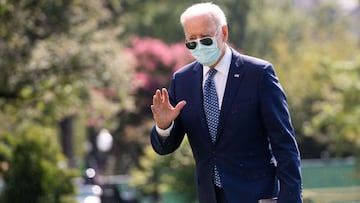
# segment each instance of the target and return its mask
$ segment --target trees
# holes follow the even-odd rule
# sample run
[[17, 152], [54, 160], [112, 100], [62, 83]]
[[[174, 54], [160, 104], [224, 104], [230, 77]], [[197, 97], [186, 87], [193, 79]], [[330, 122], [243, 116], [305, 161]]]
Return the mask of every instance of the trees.
[[[349, 91], [354, 95], [358, 94], [353, 86], [357, 84], [357, 72], [359, 48], [356, 36], [351, 32], [343, 13], [339, 8], [332, 5], [327, 4], [316, 7], [308, 13], [303, 13], [301, 30], [299, 30], [296, 41], [287, 34], [292, 32], [280, 33], [274, 37], [270, 44], [270, 51], [263, 56], [272, 61], [277, 69], [279, 77], [287, 92], [293, 120], [303, 158], [311, 158], [320, 157], [323, 151], [333, 156], [345, 156], [352, 155], [359, 156], [354, 138], [350, 139], [348, 137], [358, 137], [358, 129], [353, 127], [353, 114], [357, 114], [358, 101], [356, 96], [349, 96]], [[344, 88], [339, 79], [353, 85]], [[346, 110], [341, 106], [347, 106]]]
[[[71, 194], [75, 192], [75, 189], [72, 183], [72, 178], [76, 175], [75, 171], [67, 170], [66, 167], [66, 161], [60, 152], [60, 148], [56, 143], [56, 134], [53, 129], [39, 126], [32, 124], [15, 133], [20, 139], [16, 139], [9, 137], [7, 139], [13, 139], [13, 149], [10, 156], [7, 159], [9, 165], [9, 169], [4, 171], [4, 179], [6, 183], [4, 190], [0, 198], [1, 202], [10, 202], [19, 203], [23, 202], [38, 203], [48, 203], [46, 202], [60, 203], [71, 202]], [[1, 136], [3, 142], [4, 140], [4, 135]]]
[[[50, 2], [44, 1], [29, 2], [21, 1], [1, 2], [0, 7], [0, 18], [1, 22], [0, 29], [0, 66], [1, 72], [0, 81], [1, 125], [0, 123], [1, 159], [2, 166], [0, 172], [4, 177], [6, 184], [1, 198], [6, 202], [38, 202], [42, 201], [64, 202], [63, 196], [72, 194], [75, 190], [71, 185], [71, 173], [65, 168], [56, 167], [60, 161], [59, 156], [60, 152], [53, 146], [56, 142], [48, 140], [47, 136], [55, 134], [44, 127], [54, 122], [50, 115], [52, 108], [47, 108], [46, 102], [40, 102], [45, 95], [41, 88], [45, 79], [49, 75], [47, 70], [36, 70], [29, 66], [33, 49], [38, 41], [56, 33], [60, 33], [67, 29], [68, 23], [67, 12], [71, 2], [65, 1], [54, 1]], [[56, 25], [58, 21], [64, 23]], [[41, 146], [45, 143], [49, 146]]]
[[[183, 44], [183, 30], [178, 22], [180, 13], [193, 2], [151, 1], [128, 0], [120, 1], [109, 1], [83, 0], [20, 1], [5, 1], [0, 3], [0, 110], [0, 147], [1, 173], [11, 172], [12, 153], [28, 130], [38, 137], [48, 137], [44, 134], [51, 128], [51, 135], [55, 137], [58, 123], [70, 117], [75, 119], [77, 127], [73, 132], [77, 145], [75, 154], [84, 153], [83, 144], [87, 134], [84, 125], [95, 133], [101, 128], [106, 127], [113, 133], [115, 145], [112, 151], [116, 166], [111, 173], [125, 173], [136, 164], [143, 147], [148, 145], [147, 133], [153, 124], [149, 107], [152, 95], [156, 88], [167, 86], [171, 74], [175, 69], [191, 60]], [[333, 155], [348, 155], [358, 150], [358, 128], [356, 124], [358, 112], [358, 58], [359, 52], [358, 41], [348, 31], [346, 19], [335, 5], [328, 4], [306, 12], [295, 8], [287, 1], [260, 0], [256, 1], [242, 1], [223, 0], [216, 2], [224, 8], [229, 20], [230, 41], [246, 53], [265, 58], [274, 63], [279, 77], [288, 95], [290, 109], [304, 159], [318, 157], [320, 152], [325, 149], [331, 151]], [[82, 156], [76, 156], [75, 166], [80, 168]], [[44, 129], [34, 131], [31, 126]], [[141, 37], [129, 37], [137, 34]]]
[[342, 37], [322, 47], [329, 46], [327, 50], [345, 46], [348, 48], [341, 53], [332, 56], [328, 55], [324, 57], [320, 57], [319, 65], [314, 77], [319, 83], [318, 96], [320, 97], [311, 105], [313, 116], [308, 123], [304, 123], [304, 133], [309, 136], [312, 136], [319, 140], [327, 146], [326, 150], [333, 156], [341, 157], [344, 156], [355, 156], [360, 157], [359, 151], [360, 147], [360, 139], [359, 141], [360, 129], [358, 123], [359, 119], [360, 99], [360, 91], [359, 87], [360, 75], [360, 61], [359, 57], [360, 51], [356, 44], [356, 40], [350, 35], [344, 35]]
[[[126, 38], [134, 34], [141, 37], [151, 37], [163, 40], [164, 42], [169, 43], [179, 42], [184, 40], [184, 35], [179, 19], [181, 14], [186, 8], [195, 3], [190, 0], [177, 1], [155, 0], [139, 1], [129, 0], [121, 2], [122, 14], [119, 20], [126, 28], [123, 36]], [[247, 14], [249, 11], [250, 2], [246, 0], [239, 0], [235, 1], [231, 0], [217, 0], [216, 4], [220, 5], [224, 10], [229, 22], [231, 22], [229, 32], [231, 42], [239, 47], [242, 47], [244, 40], [244, 33], [246, 29], [246, 24]]]
[[0, 65], [2, 73], [0, 79], [0, 97], [16, 98], [21, 96], [21, 89], [26, 85], [33, 81], [34, 77], [39, 76], [39, 72], [36, 74], [27, 74], [29, 70], [22, 67], [28, 62], [32, 49], [37, 41], [45, 38], [53, 34], [60, 33], [68, 29], [69, 21], [67, 17], [69, 8], [72, 2], [59, 0], [50, 2], [44, 1], [25, 1], [3, 2], [0, 5], [1, 10], [0, 15], [1, 22], [0, 31], [0, 35], [1, 39], [0, 44], [0, 52], [1, 54]]
[[96, 1], [73, 1], [69, 0], [45, 1], [22, 1], [0, 2], [0, 5], [0, 42], [0, 103], [1, 107], [0, 114], [0, 137], [2, 141], [0, 147], [1, 175], [5, 177], [5, 192], [3, 197], [8, 202], [62, 202], [67, 201], [61, 196], [74, 192], [69, 179], [74, 175], [69, 174], [65, 158], [59, 158], [60, 154], [57, 136], [58, 123], [70, 116], [77, 116], [86, 118], [86, 123], [92, 127], [115, 126], [107, 120], [120, 110], [133, 108], [132, 98], [129, 93], [133, 90], [131, 82], [131, 60], [122, 52], [122, 48], [117, 38], [121, 30], [111, 23], [112, 18], [106, 6]]

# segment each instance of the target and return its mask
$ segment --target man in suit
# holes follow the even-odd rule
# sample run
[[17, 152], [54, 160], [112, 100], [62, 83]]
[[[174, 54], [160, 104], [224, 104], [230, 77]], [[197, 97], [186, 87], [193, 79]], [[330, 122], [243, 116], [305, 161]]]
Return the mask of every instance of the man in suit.
[[186, 134], [190, 143], [196, 164], [195, 175], [195, 182], [200, 203], [255, 203], [266, 200], [276, 198], [278, 203], [302, 203], [301, 188], [300, 157], [287, 105], [285, 94], [275, 74], [273, 66], [269, 62], [256, 58], [240, 54], [227, 45], [228, 35], [228, 29], [225, 15], [217, 5], [210, 3], [200, 3], [192, 6], [185, 10], [180, 18], [185, 34], [185, 45], [196, 60], [174, 73], [169, 90], [163, 88], [155, 92], [151, 108], [156, 124], [151, 133], [151, 142], [154, 150], [159, 154], [163, 155], [171, 153], [178, 148]]

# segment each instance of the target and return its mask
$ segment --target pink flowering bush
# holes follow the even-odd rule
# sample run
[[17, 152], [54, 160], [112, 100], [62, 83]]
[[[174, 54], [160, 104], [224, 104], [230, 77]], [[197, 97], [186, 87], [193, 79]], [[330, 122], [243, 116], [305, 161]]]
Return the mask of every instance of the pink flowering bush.
[[162, 40], [147, 37], [143, 38], [135, 37], [130, 38], [130, 45], [126, 51], [134, 57], [136, 62], [135, 65], [135, 74], [133, 78], [133, 84], [137, 87], [135, 92], [137, 100], [137, 107], [148, 110], [149, 105], [151, 102], [152, 95], [157, 88], [168, 87], [171, 76], [172, 73], [193, 60], [189, 52], [186, 48], [183, 43], [176, 43], [169, 45], [165, 44]]

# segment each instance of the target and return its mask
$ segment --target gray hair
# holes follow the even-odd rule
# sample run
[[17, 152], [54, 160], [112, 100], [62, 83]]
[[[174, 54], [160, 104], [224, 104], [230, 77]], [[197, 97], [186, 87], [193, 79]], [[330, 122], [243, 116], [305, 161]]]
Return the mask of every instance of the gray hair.
[[217, 5], [210, 2], [206, 2], [208, 3], [201, 3], [195, 4], [186, 9], [181, 15], [180, 18], [180, 23], [184, 26], [185, 21], [189, 18], [196, 16], [200, 16], [206, 14], [210, 14], [217, 22], [219, 26], [222, 26], [227, 25], [227, 20], [225, 15], [222, 9]]

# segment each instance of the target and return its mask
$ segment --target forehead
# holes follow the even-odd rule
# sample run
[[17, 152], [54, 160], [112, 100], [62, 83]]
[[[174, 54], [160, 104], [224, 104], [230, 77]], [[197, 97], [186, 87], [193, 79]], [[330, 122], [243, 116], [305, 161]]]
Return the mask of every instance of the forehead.
[[184, 23], [184, 29], [185, 37], [188, 38], [193, 38], [210, 35], [214, 33], [217, 27], [217, 26], [211, 15], [208, 15], [204, 14], [206, 15], [193, 16], [188, 18]]

